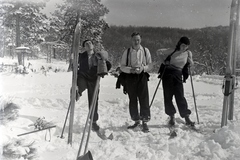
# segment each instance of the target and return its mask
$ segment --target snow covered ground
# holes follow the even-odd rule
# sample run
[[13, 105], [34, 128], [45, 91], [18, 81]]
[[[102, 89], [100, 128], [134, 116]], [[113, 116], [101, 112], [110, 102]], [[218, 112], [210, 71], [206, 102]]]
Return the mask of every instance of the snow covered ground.
[[[221, 121], [223, 98], [221, 86], [222, 82], [222, 78], [217, 76], [193, 76], [194, 87], [195, 91], [200, 123], [197, 127], [204, 131], [201, 133], [197, 133], [186, 128], [183, 124], [183, 120], [177, 113], [176, 118], [178, 128], [177, 131], [178, 136], [173, 139], [169, 139], [169, 131], [166, 125], [168, 117], [164, 113], [162, 86], [159, 87], [156, 97], [151, 109], [151, 120], [148, 124], [150, 129], [149, 133], [136, 132], [126, 129], [128, 125], [133, 123], [130, 118], [128, 108], [128, 97], [122, 93], [122, 89], [115, 89], [115, 84], [117, 79], [109, 75], [101, 80], [101, 84], [99, 102], [99, 113], [100, 117], [98, 123], [105, 131], [107, 135], [113, 132], [114, 140], [102, 140], [92, 131], [88, 148], [91, 152], [94, 160], [200, 160], [240, 160], [240, 104], [239, 89], [236, 89], [234, 121], [228, 122], [228, 126], [221, 128]], [[68, 130], [68, 122], [64, 133], [65, 139], [58, 138], [61, 134], [62, 128], [69, 103], [72, 72], [66, 72], [68, 65], [64, 62], [55, 61], [47, 64], [43, 59], [29, 61], [35, 71], [28, 74], [16, 74], [7, 70], [0, 73], [0, 101], [1, 109], [4, 104], [11, 102], [20, 107], [18, 118], [5, 124], [0, 124], [0, 139], [1, 153], [0, 160], [8, 159], [2, 156], [3, 150], [3, 146], [15, 140], [22, 140], [27, 144], [33, 143], [33, 146], [37, 148], [37, 156], [33, 159], [44, 160], [72, 160], [76, 158], [88, 110], [87, 96], [85, 92], [76, 104], [74, 121], [73, 136], [73, 142], [72, 146], [67, 144]], [[29, 125], [34, 123], [38, 117], [44, 117], [58, 127], [51, 129], [51, 141], [46, 141], [45, 138], [46, 131], [43, 131], [19, 137], [17, 135], [28, 131], [32, 131], [33, 127]], [[197, 122], [195, 111], [190, 80], [189, 78], [185, 86], [185, 95], [192, 113], [191, 118]], [[152, 74], [149, 83], [150, 101], [158, 82], [157, 75]], [[13, 63], [16, 59], [1, 58], [0, 63]], [[45, 73], [40, 70], [42, 64], [47, 69], [50, 65], [52, 69]], [[28, 150], [18, 146], [14, 151], [24, 153]], [[60, 69], [60, 72], [54, 72], [54, 68]]]

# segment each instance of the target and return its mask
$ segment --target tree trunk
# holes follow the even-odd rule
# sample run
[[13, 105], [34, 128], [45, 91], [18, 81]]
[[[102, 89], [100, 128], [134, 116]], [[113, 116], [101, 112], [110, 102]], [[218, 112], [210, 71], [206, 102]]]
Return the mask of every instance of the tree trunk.
[[21, 45], [20, 42], [20, 25], [19, 16], [17, 13], [16, 22], [16, 47], [19, 47]]
[[[20, 25], [19, 16], [17, 13], [16, 20], [16, 47], [19, 47], [21, 45], [20, 42]], [[21, 61], [22, 56], [20, 53], [16, 56], [18, 56], [18, 62], [20, 66], [22, 62]]]
[[53, 47], [52, 51], [53, 49], [53, 58], [56, 59], [56, 48]]
[[4, 57], [6, 48], [5, 43], [5, 31], [3, 26], [3, 50], [1, 55], [2, 59]]

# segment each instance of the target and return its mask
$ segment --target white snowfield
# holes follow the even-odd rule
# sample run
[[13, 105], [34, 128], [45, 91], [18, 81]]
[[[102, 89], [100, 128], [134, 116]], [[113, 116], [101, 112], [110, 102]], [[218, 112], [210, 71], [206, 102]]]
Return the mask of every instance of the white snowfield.
[[[151, 121], [148, 123], [150, 131], [149, 133], [144, 133], [140, 131], [127, 130], [127, 126], [133, 123], [130, 117], [128, 107], [128, 96], [123, 94], [122, 89], [115, 89], [116, 79], [112, 76], [108, 75], [101, 79], [101, 83], [99, 101], [99, 119], [98, 123], [108, 136], [112, 132], [115, 139], [111, 140], [101, 140], [93, 131], [91, 134], [88, 148], [91, 152], [94, 160], [240, 160], [240, 104], [239, 89], [236, 89], [234, 121], [228, 122], [228, 126], [221, 128], [221, 120], [223, 99], [223, 95], [221, 87], [222, 83], [222, 78], [218, 76], [194, 76], [193, 80], [200, 124], [195, 125], [204, 131], [201, 134], [190, 130], [183, 124], [184, 120], [176, 113], [177, 129], [177, 136], [173, 139], [169, 139], [169, 130], [166, 126], [168, 118], [164, 111], [163, 92], [161, 85], [160, 86], [153, 104], [151, 108]], [[23, 139], [27, 145], [33, 142], [33, 144], [37, 149], [37, 157], [34, 159], [43, 160], [72, 160], [76, 159], [88, 110], [87, 94], [84, 92], [83, 96], [76, 102], [73, 133], [73, 142], [72, 146], [67, 144], [68, 131], [69, 121], [64, 132], [65, 139], [60, 138], [65, 116], [69, 105], [72, 72], [56, 72], [50, 71], [45, 74], [40, 71], [41, 64], [67, 69], [68, 65], [64, 62], [55, 62], [48, 64], [40, 60], [31, 60], [32, 66], [36, 71], [35, 73], [29, 72], [29, 74], [24, 75], [6, 71], [0, 73], [0, 97], [1, 109], [4, 103], [11, 102], [20, 107], [18, 118], [4, 125], [0, 125], [1, 139], [0, 137], [1, 155], [3, 152], [3, 146], [17, 139]], [[29, 125], [35, 122], [38, 117], [44, 117], [58, 127], [51, 129], [51, 141], [46, 141], [45, 138], [46, 131], [39, 132], [19, 137], [16, 135], [33, 130]], [[192, 113], [190, 118], [197, 122], [190, 80], [190, 77], [184, 85], [186, 98]], [[159, 80], [156, 74], [151, 74], [149, 84], [150, 102]], [[28, 151], [22, 147], [15, 148], [15, 150], [23, 153]], [[10, 59], [1, 59], [0, 64], [8, 60]]]

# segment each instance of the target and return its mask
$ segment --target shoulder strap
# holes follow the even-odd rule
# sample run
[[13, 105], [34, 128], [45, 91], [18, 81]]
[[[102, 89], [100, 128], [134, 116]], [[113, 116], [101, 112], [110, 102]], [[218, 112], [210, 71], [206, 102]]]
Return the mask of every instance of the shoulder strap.
[[143, 47], [145, 55], [145, 57], [147, 57], [145, 47]]
[[[129, 54], [130, 53], [130, 48], [128, 48], [128, 50], [127, 50], [127, 59], [126, 59], [126, 66], [128, 66], [128, 62], [130, 61], [128, 60]], [[146, 50], [145, 47], [142, 48], [144, 49], [144, 53], [145, 53], [145, 59], [147, 59]], [[173, 54], [173, 53], [172, 53]], [[147, 60], [146, 61], [147, 61]], [[147, 62], [146, 62], [147, 63]]]
[[171, 60], [171, 56], [178, 50], [176, 49], [168, 56], [167, 57], [164, 61], [164, 62], [169, 61]]
[[147, 58], [146, 51], [145, 47], [143, 47], [145, 55], [145, 56], [146, 66], [147, 64]]
[[128, 59], [130, 51], [130, 48], [128, 48], [127, 52], [126, 65], [127, 67], [128, 65], [129, 60]]

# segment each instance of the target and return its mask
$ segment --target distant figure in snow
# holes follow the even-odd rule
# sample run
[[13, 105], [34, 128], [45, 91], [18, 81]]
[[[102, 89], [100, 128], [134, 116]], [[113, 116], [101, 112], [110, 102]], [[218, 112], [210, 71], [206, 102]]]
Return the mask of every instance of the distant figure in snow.
[[157, 55], [159, 56], [160, 60], [164, 65], [165, 63], [165, 71], [162, 76], [162, 82], [164, 98], [165, 113], [170, 117], [169, 120], [168, 124], [172, 126], [173, 125], [175, 125], [175, 119], [174, 115], [176, 112], [176, 110], [173, 104], [172, 99], [173, 101], [173, 96], [175, 96], [176, 103], [181, 117], [186, 119], [185, 120], [187, 125], [195, 125], [193, 124], [195, 123], [190, 120], [189, 116], [192, 112], [188, 109], [188, 105], [184, 95], [183, 81], [185, 81], [188, 76], [185, 76], [186, 72], [183, 71], [186, 70], [188, 71], [188, 65], [193, 65], [192, 55], [192, 51], [188, 50], [190, 43], [190, 42], [189, 38], [185, 37], [181, 37], [176, 46], [175, 49], [161, 49], [157, 50]]
[[[94, 52], [94, 46], [91, 40], [85, 40], [82, 45], [83, 46], [85, 50], [83, 53], [79, 53], [78, 66], [77, 80], [78, 92], [79, 96], [80, 96], [81, 96], [83, 91], [86, 89], [88, 90], [88, 97], [89, 109], [92, 102], [94, 93], [94, 89], [97, 81], [98, 73], [97, 75], [98, 59], [100, 58], [104, 60], [106, 60], [107, 65], [107, 69], [110, 70], [111, 66], [110, 62], [108, 60], [108, 53], [105, 51]], [[98, 124], [96, 123], [99, 117], [98, 114], [98, 95], [97, 97], [96, 106], [93, 119], [92, 128], [93, 131], [98, 131], [100, 128]], [[99, 89], [98, 91], [97, 95], [98, 93], [99, 95]], [[78, 100], [79, 97], [77, 99]]]
[[[131, 34], [132, 46], [124, 51], [121, 61], [121, 68], [120, 66], [121, 71], [125, 73], [126, 91], [128, 95], [129, 99], [129, 108], [131, 119], [136, 122], [132, 125], [127, 127], [129, 128], [127, 129], [133, 129], [137, 127], [141, 127], [141, 123], [140, 123], [142, 120], [142, 127], [144, 132], [148, 132], [149, 130], [147, 123], [150, 119], [149, 95], [148, 88], [148, 83], [149, 75], [147, 72], [151, 69], [150, 64], [152, 63], [150, 51], [146, 48], [141, 46], [141, 36], [139, 33], [135, 32]], [[139, 101], [140, 106], [140, 110], [139, 112], [138, 106], [138, 102]]]

